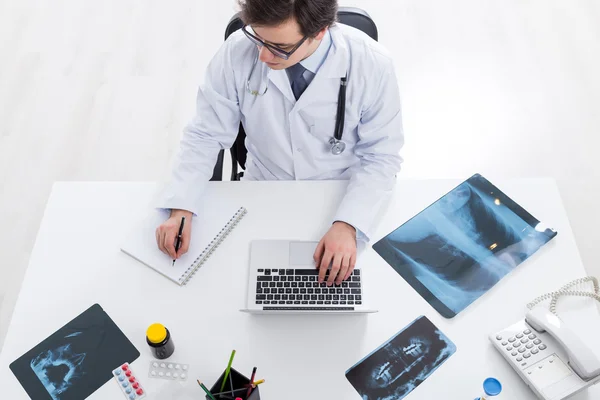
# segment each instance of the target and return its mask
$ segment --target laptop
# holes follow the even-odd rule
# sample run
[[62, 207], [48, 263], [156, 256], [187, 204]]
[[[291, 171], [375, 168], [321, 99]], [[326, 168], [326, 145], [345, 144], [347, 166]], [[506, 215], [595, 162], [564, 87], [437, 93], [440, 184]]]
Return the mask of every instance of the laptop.
[[364, 286], [365, 272], [358, 264], [349, 279], [338, 285], [326, 286], [325, 282], [318, 283], [318, 272], [312, 259], [318, 243], [303, 241], [261, 240], [251, 242], [250, 261], [246, 308], [241, 310], [248, 313], [275, 314], [305, 313], [310, 314], [360, 314], [378, 312], [368, 306]]

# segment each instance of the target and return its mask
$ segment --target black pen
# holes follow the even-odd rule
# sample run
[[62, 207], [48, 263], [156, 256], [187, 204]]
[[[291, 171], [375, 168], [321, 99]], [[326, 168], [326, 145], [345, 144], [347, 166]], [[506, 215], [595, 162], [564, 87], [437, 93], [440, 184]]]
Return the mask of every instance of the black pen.
[[[181, 221], [177, 238], [175, 246], [175, 249], [176, 253], [177, 253], [181, 245], [181, 241], [182, 235], [183, 230], [185, 221], [185, 217], [182, 217]], [[174, 266], [176, 260], [174, 258], [173, 261], [172, 266]]]

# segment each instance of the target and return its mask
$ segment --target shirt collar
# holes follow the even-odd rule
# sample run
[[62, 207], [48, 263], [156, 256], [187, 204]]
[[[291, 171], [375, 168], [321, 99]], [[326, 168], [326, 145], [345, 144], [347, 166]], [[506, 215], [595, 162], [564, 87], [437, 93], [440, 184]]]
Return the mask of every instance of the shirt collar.
[[300, 63], [304, 68], [308, 70], [314, 74], [316, 74], [324, 62], [327, 57], [330, 48], [332, 43], [331, 36], [329, 29], [328, 29], [321, 42], [316, 50], [312, 55], [305, 59]]

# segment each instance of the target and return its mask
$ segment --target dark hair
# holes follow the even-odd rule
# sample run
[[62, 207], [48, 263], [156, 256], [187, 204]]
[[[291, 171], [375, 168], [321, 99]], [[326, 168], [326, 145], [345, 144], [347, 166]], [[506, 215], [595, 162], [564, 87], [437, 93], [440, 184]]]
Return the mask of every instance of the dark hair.
[[269, 26], [276, 26], [292, 18], [296, 20], [300, 27], [301, 33], [305, 36], [313, 37], [324, 28], [333, 25], [337, 18], [338, 4], [338, 0], [238, 0], [241, 10], [241, 18], [244, 23], [248, 25]]

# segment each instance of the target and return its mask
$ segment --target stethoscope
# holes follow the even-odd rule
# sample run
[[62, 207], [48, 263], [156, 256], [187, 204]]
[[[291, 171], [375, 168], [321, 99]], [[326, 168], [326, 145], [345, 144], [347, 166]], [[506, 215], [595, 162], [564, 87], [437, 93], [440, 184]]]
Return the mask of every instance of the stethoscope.
[[[339, 155], [343, 153], [347, 145], [342, 140], [345, 118], [345, 110], [347, 79], [347, 73], [346, 76], [341, 78], [338, 96], [338, 104], [334, 134], [334, 135], [329, 141], [330, 148], [333, 155]], [[267, 93], [268, 87], [268, 79], [265, 88], [263, 92], [255, 91], [250, 88], [250, 81], [255, 68], [258, 62], [259, 55], [257, 55], [247, 79], [246, 89], [252, 96], [261, 96]]]

